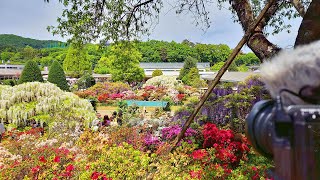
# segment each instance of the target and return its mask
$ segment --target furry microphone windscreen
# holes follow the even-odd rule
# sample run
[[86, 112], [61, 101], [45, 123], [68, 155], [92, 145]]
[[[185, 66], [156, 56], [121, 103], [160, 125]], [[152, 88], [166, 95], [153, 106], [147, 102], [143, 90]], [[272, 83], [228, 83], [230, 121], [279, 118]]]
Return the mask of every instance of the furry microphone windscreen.
[[[270, 60], [265, 62], [261, 65], [260, 69], [262, 80], [265, 84], [271, 95], [275, 99], [277, 95], [279, 95], [280, 90], [287, 89], [293, 92], [298, 93], [302, 88], [307, 86], [316, 87], [320, 87], [320, 41], [315, 42], [307, 45], [300, 46], [292, 50], [284, 50]], [[282, 101], [284, 105], [303, 104], [308, 104], [300, 98], [288, 93], [284, 92], [281, 93]]]

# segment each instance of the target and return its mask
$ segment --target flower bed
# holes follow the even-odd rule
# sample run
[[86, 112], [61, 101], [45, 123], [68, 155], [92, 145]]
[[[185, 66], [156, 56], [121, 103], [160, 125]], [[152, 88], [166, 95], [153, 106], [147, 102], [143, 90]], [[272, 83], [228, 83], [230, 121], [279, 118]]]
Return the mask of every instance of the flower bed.
[[[185, 139], [173, 152], [169, 152], [170, 147], [168, 143], [180, 132], [181, 128], [177, 126], [171, 126], [162, 130], [161, 137], [154, 136], [152, 131], [145, 127], [119, 127], [109, 128], [99, 132], [92, 132], [86, 129], [77, 140], [71, 139], [50, 138], [46, 132], [43, 136], [35, 130], [28, 130], [12, 138], [13, 134], [18, 132], [7, 132], [1, 146], [0, 151], [10, 155], [6, 156], [0, 165], [0, 176], [9, 179], [118, 179], [227, 179], [257, 179], [264, 176], [264, 170], [270, 166], [270, 162], [263, 158], [254, 154], [247, 143], [246, 138], [241, 135], [236, 135], [230, 130], [219, 129], [213, 124], [207, 124], [201, 129], [195, 130], [189, 129]], [[195, 139], [203, 139], [203, 141], [195, 141]]]
[[193, 88], [189, 86], [185, 86], [181, 84], [176, 84], [176, 86], [163, 86], [145, 85], [141, 88], [134, 90], [126, 84], [122, 83], [114, 83], [107, 82], [103, 83], [98, 83], [94, 86], [86, 90], [82, 91], [75, 92], [75, 94], [82, 98], [92, 99], [97, 99], [101, 103], [105, 103], [114, 104], [114, 101], [119, 100], [134, 100], [157, 101], [168, 101], [172, 104], [182, 104], [182, 102], [186, 100], [187, 97], [194, 96], [198, 97], [200, 95], [197, 89]]

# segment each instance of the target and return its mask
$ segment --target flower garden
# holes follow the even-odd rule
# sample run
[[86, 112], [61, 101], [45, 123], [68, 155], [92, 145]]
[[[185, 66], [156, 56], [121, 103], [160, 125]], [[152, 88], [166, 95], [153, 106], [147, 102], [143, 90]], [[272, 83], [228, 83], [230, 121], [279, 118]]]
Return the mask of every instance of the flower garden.
[[[0, 119], [6, 126], [6, 131], [0, 144], [0, 179], [127, 179], [266, 179], [266, 170], [272, 166], [272, 162], [255, 153], [249, 144], [244, 134], [244, 123], [245, 117], [254, 103], [269, 96], [263, 89], [258, 77], [252, 77], [244, 82], [237, 85], [237, 90], [233, 89], [231, 85], [225, 84], [215, 89], [186, 133], [184, 138], [172, 152], [172, 142], [180, 132], [184, 123], [200, 98], [200, 92], [169, 77], [158, 76], [149, 80], [145, 84], [132, 87], [124, 83], [113, 83], [109, 82], [99, 83], [86, 90], [73, 93], [62, 91], [53, 84], [36, 82], [26, 83], [12, 87], [6, 86], [0, 86]], [[106, 105], [117, 105], [123, 113], [123, 126], [103, 126], [97, 131], [93, 131], [89, 124], [95, 119], [95, 112], [89, 101], [82, 98], [98, 100], [101, 106]], [[153, 113], [152, 118], [141, 117], [141, 109], [125, 106], [122, 101], [130, 99], [152, 101], [157, 100], [166, 101], [178, 107], [172, 115], [165, 110], [158, 108]], [[37, 127], [29, 127], [30, 120], [36, 121]]]

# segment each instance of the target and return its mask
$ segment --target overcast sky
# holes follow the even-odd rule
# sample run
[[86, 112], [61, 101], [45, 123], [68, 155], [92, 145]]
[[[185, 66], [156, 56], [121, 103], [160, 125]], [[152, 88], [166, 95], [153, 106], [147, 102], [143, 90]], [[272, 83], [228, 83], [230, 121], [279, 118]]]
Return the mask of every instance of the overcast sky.
[[[219, 10], [213, 5], [210, 9], [214, 9], [210, 13], [210, 18], [212, 21], [211, 27], [204, 32], [200, 27], [196, 27], [192, 22], [191, 17], [187, 15], [176, 15], [174, 11], [170, 11], [170, 6], [165, 0], [165, 5], [160, 16], [159, 23], [154, 29], [149, 37], [143, 37], [144, 40], [151, 39], [180, 42], [185, 39], [187, 39], [193, 42], [212, 44], [226, 44], [233, 48], [235, 47], [243, 35], [243, 32], [240, 25], [232, 22], [231, 14], [227, 9]], [[54, 36], [47, 31], [46, 27], [50, 25], [56, 25], [56, 19], [62, 13], [63, 6], [57, 2], [59, 0], [51, 0], [50, 3], [44, 3], [44, 0], [0, 0], [0, 34], [13, 34], [36, 39], [43, 39], [66, 40], [58, 36]], [[291, 22], [293, 26], [290, 34], [284, 32], [274, 36], [270, 36], [269, 40], [283, 48], [290, 48], [294, 43], [301, 19], [297, 19]], [[243, 50], [248, 52], [248, 47]]]

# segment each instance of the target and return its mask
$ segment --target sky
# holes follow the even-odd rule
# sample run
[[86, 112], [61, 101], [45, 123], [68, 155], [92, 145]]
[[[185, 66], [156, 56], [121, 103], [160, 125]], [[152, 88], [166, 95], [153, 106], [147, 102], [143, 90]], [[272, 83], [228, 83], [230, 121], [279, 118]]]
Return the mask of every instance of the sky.
[[[236, 46], [244, 34], [239, 24], [233, 22], [231, 12], [227, 9], [227, 5], [220, 11], [214, 4], [207, 9], [212, 9], [209, 16], [212, 22], [210, 28], [204, 31], [199, 27], [192, 23], [192, 17], [188, 14], [176, 15], [174, 10], [172, 10], [172, 5], [166, 0], [164, 2], [164, 7], [161, 12], [158, 24], [151, 30], [151, 35], [142, 37], [142, 40], [154, 39], [158, 40], [182, 42], [185, 38], [193, 42], [211, 44], [226, 44], [232, 48]], [[57, 0], [50, 0], [50, 3], [45, 3], [44, 0], [0, 0], [0, 34], [14, 34], [25, 37], [44, 40], [58, 40], [67, 41], [56, 34], [54, 37], [46, 28], [51, 25], [57, 25], [56, 19], [61, 15], [63, 7]], [[292, 21], [291, 33], [283, 32], [277, 35], [268, 37], [269, 40], [283, 48], [290, 48], [293, 46], [298, 29], [301, 22], [301, 18]], [[244, 47], [243, 52], [250, 52], [249, 48]]]

